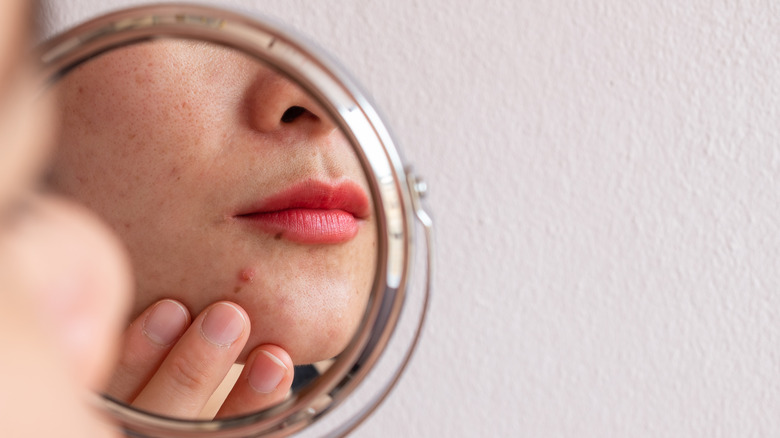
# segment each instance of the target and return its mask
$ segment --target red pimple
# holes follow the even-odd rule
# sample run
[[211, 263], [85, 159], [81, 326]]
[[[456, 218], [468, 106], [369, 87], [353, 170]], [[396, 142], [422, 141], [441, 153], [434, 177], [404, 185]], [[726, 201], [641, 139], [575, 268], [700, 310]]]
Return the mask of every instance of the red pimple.
[[255, 270], [251, 268], [245, 268], [240, 271], [239, 275], [239, 279], [244, 282], [252, 282], [255, 276]]

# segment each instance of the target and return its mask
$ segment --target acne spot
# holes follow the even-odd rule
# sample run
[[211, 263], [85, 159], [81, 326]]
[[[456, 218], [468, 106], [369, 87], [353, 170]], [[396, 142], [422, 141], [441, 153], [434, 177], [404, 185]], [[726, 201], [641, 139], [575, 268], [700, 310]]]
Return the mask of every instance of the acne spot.
[[281, 232], [276, 234], [275, 233], [274, 238], [276, 240], [281, 240], [282, 236], [282, 233]]
[[[254, 269], [250, 268], [245, 268], [240, 271], [238, 276], [240, 281], [243, 283], [250, 283], [252, 282], [254, 278], [256, 273]], [[241, 286], [236, 287], [240, 290]], [[239, 290], [234, 291], [237, 293], [238, 291]]]

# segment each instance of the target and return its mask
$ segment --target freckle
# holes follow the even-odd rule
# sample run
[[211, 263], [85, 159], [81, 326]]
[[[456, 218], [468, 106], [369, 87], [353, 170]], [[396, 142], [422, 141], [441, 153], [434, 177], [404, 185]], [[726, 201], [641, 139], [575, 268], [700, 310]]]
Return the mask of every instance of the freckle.
[[235, 287], [233, 292], [236, 293], [236, 294], [240, 292], [242, 288], [241, 286], [237, 286]]
[[[243, 268], [239, 273], [239, 280], [243, 282], [251, 283], [253, 281], [255, 274], [255, 270], [251, 268]], [[239, 288], [240, 290], [240, 285]]]

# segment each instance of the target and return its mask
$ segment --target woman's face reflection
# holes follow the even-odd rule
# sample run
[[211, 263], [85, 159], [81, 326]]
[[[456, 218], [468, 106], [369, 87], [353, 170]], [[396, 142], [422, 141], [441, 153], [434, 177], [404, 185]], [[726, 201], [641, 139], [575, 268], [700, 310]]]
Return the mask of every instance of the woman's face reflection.
[[346, 346], [361, 319], [372, 283], [376, 258], [376, 225], [366, 177], [350, 145], [320, 107], [296, 86], [264, 66], [236, 52], [201, 43], [161, 39], [117, 50], [81, 66], [57, 84], [63, 126], [50, 182], [55, 189], [78, 199], [104, 217], [125, 241], [133, 261], [137, 286], [133, 317], [160, 298], [180, 299], [195, 315], [214, 301], [225, 300], [236, 302], [247, 311], [253, 328], [243, 354], [262, 343], [277, 344], [288, 351], [296, 365], [332, 358]]

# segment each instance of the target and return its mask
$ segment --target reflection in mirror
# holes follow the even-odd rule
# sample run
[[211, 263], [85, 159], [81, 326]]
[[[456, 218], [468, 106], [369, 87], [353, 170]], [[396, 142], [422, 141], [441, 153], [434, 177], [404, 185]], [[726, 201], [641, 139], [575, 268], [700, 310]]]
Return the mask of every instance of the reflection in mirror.
[[48, 183], [53, 191], [70, 196], [97, 212], [124, 240], [133, 264], [136, 283], [135, 301], [117, 371], [108, 395], [143, 410], [179, 418], [228, 417], [266, 408], [284, 400], [291, 386], [295, 392], [345, 348], [362, 320], [374, 278], [377, 240], [375, 213], [366, 177], [350, 143], [317, 102], [288, 79], [240, 52], [207, 43], [162, 38], [113, 50], [75, 68], [54, 86], [62, 119], [58, 150]]

